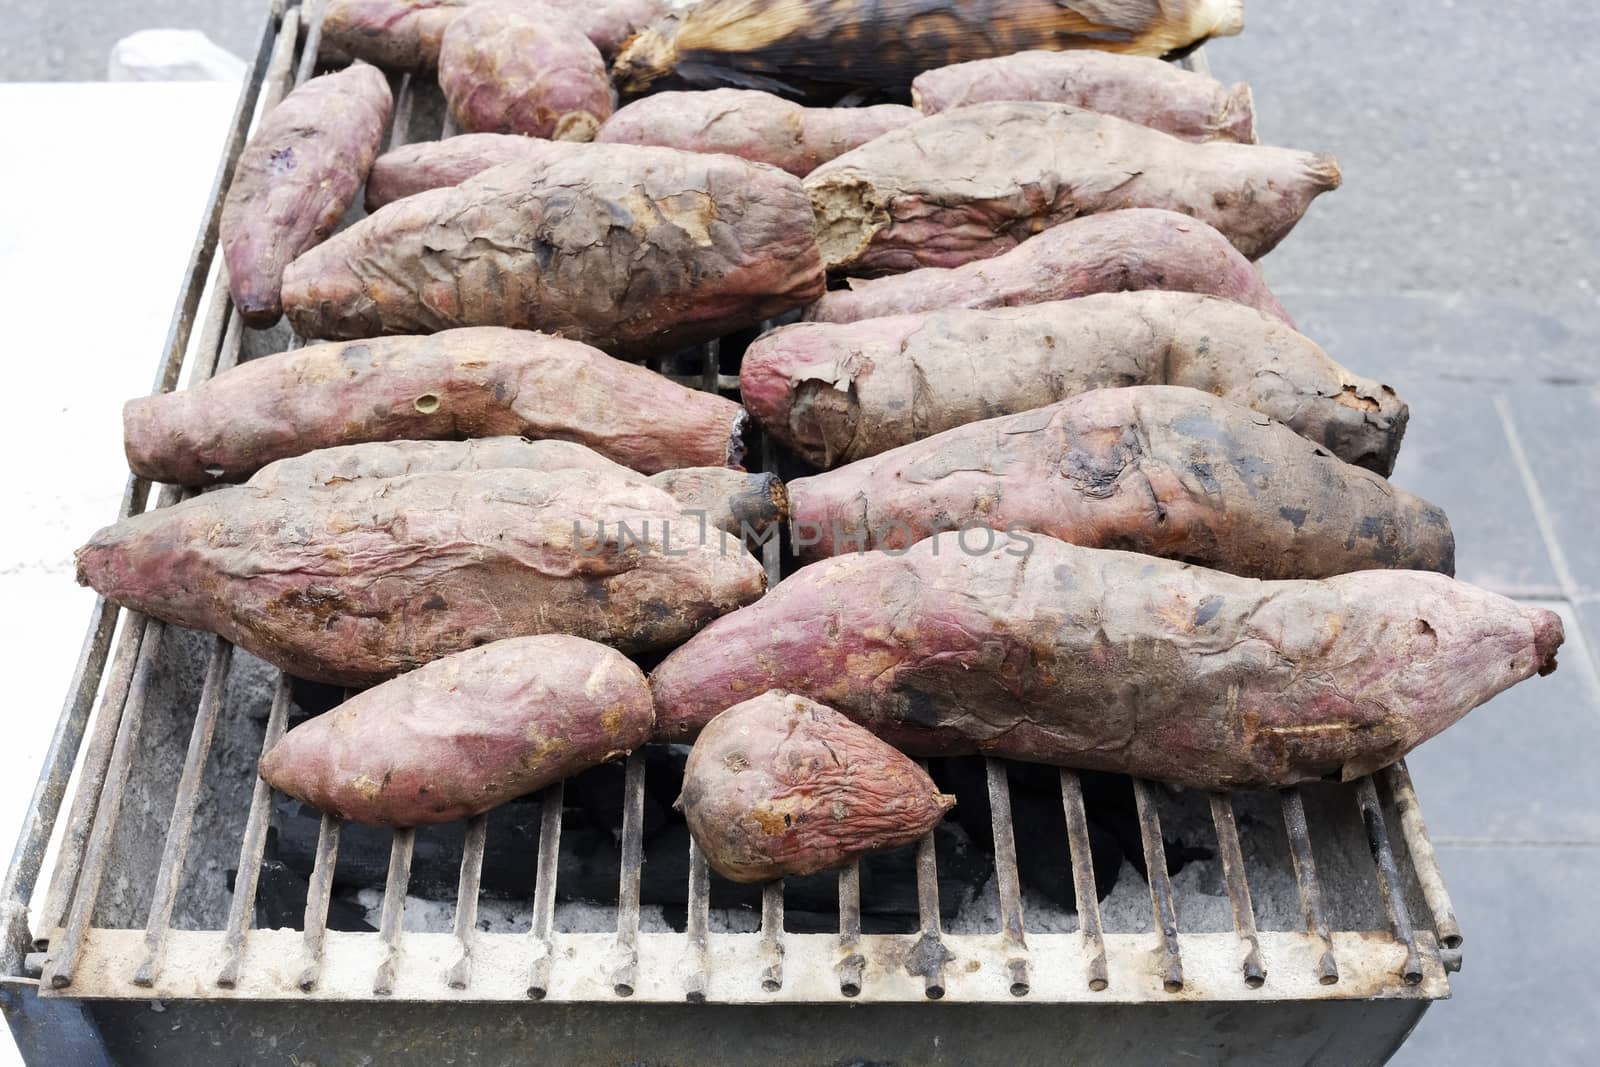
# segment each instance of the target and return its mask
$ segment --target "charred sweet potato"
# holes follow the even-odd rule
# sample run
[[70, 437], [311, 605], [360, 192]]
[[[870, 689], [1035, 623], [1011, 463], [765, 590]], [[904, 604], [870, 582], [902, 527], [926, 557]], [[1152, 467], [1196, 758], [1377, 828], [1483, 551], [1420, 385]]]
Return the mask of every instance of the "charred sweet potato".
[[439, 55], [439, 84], [458, 123], [466, 131], [517, 134], [568, 141], [590, 141], [613, 109], [612, 92], [601, 53], [574, 24], [541, 7], [504, 0], [485, 0], [469, 6], [444, 32]]
[[391, 204], [291, 264], [285, 278], [284, 301], [301, 336], [345, 339], [389, 333], [429, 333], [457, 326], [492, 325], [545, 330], [622, 355], [643, 356], [709, 340], [814, 300], [824, 288], [810, 205], [798, 180], [778, 170], [726, 156], [629, 145], [587, 145], [552, 160], [495, 167], [453, 188], [430, 190]]
[[261, 329], [273, 325], [282, 315], [281, 278], [293, 258], [326, 238], [355, 198], [377, 154], [393, 106], [386, 78], [373, 66], [358, 64], [340, 72], [314, 78], [292, 92], [266, 116], [242, 151], [224, 202], [220, 225], [220, 239], [227, 268], [230, 293], [245, 323]]
[[800, 696], [769, 692], [724, 710], [707, 724], [687, 758], [679, 802], [692, 834], [714, 870], [733, 881], [749, 883], [810, 874], [842, 866], [866, 854], [913, 842], [932, 830], [954, 804], [913, 761], [834, 710]]
[[782, 327], [757, 339], [742, 356], [740, 393], [750, 412], [773, 436], [820, 468], [857, 460], [975, 420], [1037, 408], [1091, 389], [1163, 383], [1206, 391], [1274, 418], [1343, 459], [1386, 476], [1392, 471], [1407, 421], [1407, 407], [1386, 385], [1350, 374], [1312, 342], [1277, 320], [1246, 306], [1200, 294], [1146, 291], [1099, 294], [1075, 300], [984, 310], [956, 309], [838, 324], [809, 322]]
[[365, 209], [371, 213], [391, 202], [426, 190], [454, 186], [496, 165], [553, 158], [568, 149], [569, 142], [559, 142], [515, 134], [478, 133], [457, 135], [443, 140], [412, 143], [383, 154], [375, 160], [366, 184]]
[[368, 686], [459, 650], [510, 637], [559, 632], [593, 639], [631, 653], [671, 648], [713, 618], [761, 595], [766, 580], [760, 564], [737, 544], [698, 539], [696, 523], [660, 490], [601, 472], [500, 469], [363, 480], [282, 496], [251, 486], [228, 487], [103, 528], [77, 555], [78, 579], [116, 603], [173, 623], [216, 633], [298, 677], [351, 686]]
[[818, 166], [889, 131], [922, 118], [915, 109], [892, 104], [849, 108], [807, 108], [769, 93], [750, 90], [720, 89], [700, 92], [662, 92], [640, 99], [620, 109], [605, 122], [596, 138], [599, 142], [666, 146], [701, 152], [721, 152], [772, 165], [802, 177]]
[[648, 740], [654, 720], [646, 677], [625, 656], [603, 645], [567, 635], [544, 635], [503, 640], [448, 656], [351, 697], [347, 702], [290, 730], [260, 761], [260, 775], [273, 787], [343, 820], [386, 826], [407, 827], [466, 819], [595, 765], [624, 755]]
[[747, 530], [760, 535], [788, 518], [787, 489], [775, 474], [768, 473], [753, 474], [726, 468], [696, 467], [664, 471], [650, 477], [650, 483], [673, 497], [687, 514], [703, 514], [706, 524], [731, 534], [743, 535]]
[[528, 331], [483, 327], [446, 331], [432, 336], [379, 338], [359, 343], [327, 343], [249, 361], [189, 390], [134, 399], [123, 407], [125, 448], [131, 469], [153, 480], [195, 485], [243, 480], [268, 462], [340, 444], [407, 439], [448, 439], [513, 435], [578, 442], [625, 466], [648, 474], [677, 466], [738, 466], [743, 457], [744, 411], [737, 405], [713, 394], [681, 386], [645, 368], [615, 360], [583, 344]]
[[874, 280], [851, 280], [851, 288], [830, 291], [808, 309], [806, 318], [827, 322], [841, 322], [947, 308], [990, 308], [1071, 299], [1095, 293], [1152, 289], [1204, 293], [1244, 304], [1293, 326], [1293, 320], [1265, 284], [1259, 272], [1214, 227], [1176, 212], [1153, 209], [1128, 209], [1083, 217], [1051, 228], [996, 257], [951, 269], [931, 267]]
[[1185, 560], [1242, 575], [1261, 578], [1320, 578], [1361, 569], [1392, 568], [1454, 572], [1454, 539], [1445, 513], [1369, 471], [1347, 464], [1263, 415], [1197, 390], [1167, 385], [1090, 391], [1046, 407], [958, 427], [786, 486], [797, 552], [815, 558], [866, 548], [903, 549], [935, 532], [971, 525], [1032, 530], [1087, 547], [1117, 548]]
[[819, 242], [827, 268], [868, 275], [899, 272], [921, 267], [953, 267], [1006, 252], [1034, 234], [1079, 216], [1124, 208], [1163, 208], [1194, 216], [1218, 229], [1250, 260], [1266, 254], [1289, 232], [1318, 194], [1338, 187], [1340, 172], [1334, 157], [1279, 148], [1223, 143], [1193, 144], [1124, 120], [1065, 105], [1037, 102], [997, 102], [954, 109], [893, 131], [818, 168], [804, 180], [819, 219]]
[[613, 70], [625, 91], [642, 92], [669, 75], [701, 87], [727, 85], [768, 89], [830, 101], [853, 87], [903, 91], [919, 73], [945, 65], [1039, 48], [1089, 48], [1157, 57], [1210, 37], [1238, 34], [1243, 28], [1242, 0], [984, 0], [700, 0], [686, 11], [642, 32], [618, 57]]
[[727, 706], [772, 688], [798, 693], [837, 709], [904, 750], [925, 755], [973, 753], [1117, 772], [1213, 790], [1280, 786], [1336, 774], [1351, 778], [1390, 763], [1488, 699], [1532, 674], [1553, 671], [1563, 629], [1559, 617], [1434, 573], [1364, 571], [1319, 581], [1262, 582], [1147, 556], [1072, 546], [1038, 534], [982, 552], [981, 540], [947, 532], [897, 556], [877, 552], [846, 556], [803, 568], [760, 601], [715, 622], [661, 663], [652, 676], [659, 739], [686, 741]]

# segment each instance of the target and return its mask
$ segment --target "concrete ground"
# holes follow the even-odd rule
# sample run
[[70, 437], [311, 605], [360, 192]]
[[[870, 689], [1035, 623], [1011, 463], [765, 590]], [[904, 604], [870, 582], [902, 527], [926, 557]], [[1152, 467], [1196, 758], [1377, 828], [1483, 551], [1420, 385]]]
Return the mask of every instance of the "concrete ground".
[[[1445, 507], [1455, 523], [1461, 577], [1560, 611], [1569, 628], [1558, 674], [1514, 689], [1418, 752], [1411, 764], [1465, 935], [1465, 969], [1451, 981], [1456, 999], [1433, 1008], [1395, 1062], [1407, 1064], [1594, 1063], [1600, 1040], [1586, 964], [1595, 943], [1588, 891], [1600, 881], [1600, 790], [1593, 768], [1600, 749], [1600, 537], [1600, 366], [1600, 221], [1590, 193], [1600, 160], [1592, 128], [1600, 103], [1585, 68], [1600, 12], [1579, 0], [1555, 0], [1536, 6], [1352, 0], [1337, 5], [1256, 1], [1246, 34], [1208, 49], [1216, 75], [1253, 83], [1264, 139], [1336, 153], [1344, 164], [1345, 188], [1320, 200], [1300, 228], [1263, 266], [1303, 329], [1346, 365], [1391, 383], [1411, 405], [1413, 419], [1395, 481]], [[79, 0], [9, 3], [8, 32], [0, 43], [0, 80], [101, 78], [109, 45], [120, 35], [147, 26], [196, 26], [242, 56], [252, 48], [260, 12], [253, 1], [135, 0], [114, 6]], [[66, 545], [36, 545], [43, 524], [28, 520], [29, 536], [0, 562], [0, 579], [19, 595], [67, 597]], [[85, 493], [114, 493], [116, 457], [81, 463]], [[66, 682], [64, 670], [31, 701], [38, 714], [52, 716]], [[73, 345], [80, 368], [111, 354]], [[34, 659], [9, 663], [8, 677], [32, 676]], [[75, 645], [79, 634], [70, 626], [59, 635], [25, 635]], [[150, 367], [156, 350], [148, 345], [124, 357]], [[34, 500], [34, 509], [48, 518], [54, 505]], [[71, 423], [40, 428], [40, 441]]]

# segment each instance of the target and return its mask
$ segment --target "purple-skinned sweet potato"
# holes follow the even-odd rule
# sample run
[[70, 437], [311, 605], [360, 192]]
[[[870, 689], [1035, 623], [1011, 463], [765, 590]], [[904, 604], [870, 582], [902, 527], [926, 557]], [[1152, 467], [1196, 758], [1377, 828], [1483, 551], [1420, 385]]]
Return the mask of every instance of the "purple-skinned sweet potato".
[[1248, 144], [1256, 142], [1252, 96], [1244, 82], [1229, 88], [1211, 78], [1154, 58], [1082, 50], [1070, 52], [1034, 51], [952, 65], [920, 74], [912, 84], [913, 103], [925, 114], [935, 114], [961, 106], [998, 101], [1030, 100], [1069, 104], [1131, 121], [1191, 142], [1226, 141]]
[[737, 404], [713, 394], [681, 386], [645, 368], [617, 360], [583, 344], [529, 331], [483, 327], [447, 331], [434, 335], [319, 344], [246, 362], [188, 390], [133, 399], [123, 407], [125, 449], [131, 469], [150, 479], [194, 486], [243, 480], [267, 463], [321, 448], [368, 441], [471, 438], [513, 435], [578, 442], [623, 465], [648, 474], [679, 466], [738, 466], [743, 459], [745, 413]]
[[696, 537], [696, 525], [665, 492], [602, 472], [497, 469], [363, 480], [294, 494], [274, 494], [250, 485], [227, 487], [101, 529], [77, 554], [78, 579], [113, 602], [180, 626], [211, 631], [300, 678], [365, 687], [457, 651], [505, 638], [566, 632], [634, 653], [671, 648], [713, 618], [762, 595], [766, 572], [740, 545]]
[[493, 325], [549, 331], [623, 356], [642, 357], [706, 341], [813, 301], [825, 287], [812, 212], [799, 180], [781, 171], [728, 156], [631, 145], [584, 145], [553, 160], [496, 166], [455, 187], [424, 192], [390, 204], [294, 262], [285, 275], [284, 304], [301, 336], [346, 339], [390, 333], [429, 333], [458, 326]]
[[821, 469], [860, 459], [975, 420], [1037, 408], [1092, 389], [1163, 383], [1199, 389], [1268, 415], [1343, 459], [1386, 476], [1392, 471], [1409, 412], [1390, 387], [1349, 373], [1314, 343], [1277, 320], [1241, 304], [1200, 294], [1144, 291], [1098, 294], [1073, 300], [985, 310], [956, 309], [839, 323], [802, 322], [760, 336], [744, 353], [740, 374], [741, 398], [753, 417], [774, 437]]
[[618, 651], [566, 634], [506, 639], [447, 656], [354, 696], [341, 705], [290, 730], [260, 761], [260, 774], [271, 786], [339, 819], [373, 825], [407, 827], [466, 819], [603, 762], [622, 757], [648, 740], [654, 722], [651, 695], [643, 673]]
[[574, 24], [542, 7], [499, 0], [488, 0], [471, 5], [449, 25], [441, 42], [438, 79], [453, 116], [464, 131], [516, 134], [567, 141], [590, 141], [613, 109], [613, 96], [602, 54]]
[[921, 267], [954, 267], [1011, 250], [1028, 237], [1079, 216], [1126, 208], [1161, 208], [1191, 215], [1218, 229], [1249, 260], [1265, 255], [1288, 233], [1316, 196], [1340, 185], [1339, 167], [1333, 157], [1280, 148], [1226, 143], [1193, 144], [1132, 122], [1065, 105], [1027, 101], [980, 104], [945, 112], [884, 135], [817, 168], [804, 181], [819, 219], [818, 238], [827, 268], [865, 276], [901, 272]]
[[890, 104], [867, 107], [807, 108], [770, 93], [752, 90], [718, 89], [706, 91], [656, 93], [626, 105], [605, 121], [596, 138], [599, 142], [666, 146], [701, 152], [721, 152], [773, 165], [801, 178], [825, 162], [890, 131], [922, 118], [914, 108]]
[[369, 214], [394, 201], [431, 189], [454, 186], [498, 164], [548, 159], [567, 150], [570, 143], [514, 134], [470, 133], [439, 140], [412, 143], [385, 153], [375, 160], [366, 184], [365, 205]]
[[219, 236], [227, 268], [230, 293], [246, 324], [260, 328], [272, 326], [282, 314], [281, 281], [286, 267], [298, 255], [326, 239], [355, 198], [377, 154], [393, 106], [386, 79], [375, 67], [362, 64], [312, 79], [296, 89], [264, 117], [241, 153], [223, 205]]
[[1560, 617], [1435, 573], [1363, 571], [1318, 581], [1256, 581], [1149, 556], [1076, 547], [1037, 534], [987, 551], [964, 551], [956, 533], [945, 533], [898, 555], [868, 552], [803, 567], [763, 599], [715, 622], [664, 660], [652, 674], [659, 740], [687, 741], [727, 706], [775, 688], [828, 704], [907, 752], [926, 756], [972, 753], [1116, 772], [1212, 790], [1282, 786], [1332, 775], [1352, 778], [1387, 765], [1515, 682], [1553, 670], [1563, 631]]
[[996, 257], [953, 268], [930, 267], [873, 280], [851, 280], [851, 288], [829, 291], [806, 310], [808, 320], [841, 322], [949, 308], [993, 308], [1071, 299], [1102, 292], [1161, 290], [1203, 293], [1244, 304], [1293, 326], [1293, 320], [1266, 285], [1258, 270], [1213, 227], [1182, 214], [1156, 209], [1128, 209], [1083, 217], [1051, 228]]
[[803, 558], [818, 558], [866, 548], [902, 549], [934, 533], [974, 525], [1034, 531], [1084, 546], [1145, 552], [1257, 578], [1321, 578], [1365, 568], [1415, 569], [1454, 573], [1454, 538], [1444, 512], [1366, 469], [1345, 463], [1266, 416], [1197, 390], [1170, 385], [1094, 390], [1037, 410], [971, 423], [787, 485], [795, 547]]
[[728, 708], [705, 725], [687, 758], [678, 806], [712, 869], [733, 881], [747, 883], [811, 874], [845, 865], [869, 853], [911, 843], [932, 830], [955, 803], [955, 797], [940, 793], [929, 776], [913, 761], [834, 710], [800, 696], [768, 692]]

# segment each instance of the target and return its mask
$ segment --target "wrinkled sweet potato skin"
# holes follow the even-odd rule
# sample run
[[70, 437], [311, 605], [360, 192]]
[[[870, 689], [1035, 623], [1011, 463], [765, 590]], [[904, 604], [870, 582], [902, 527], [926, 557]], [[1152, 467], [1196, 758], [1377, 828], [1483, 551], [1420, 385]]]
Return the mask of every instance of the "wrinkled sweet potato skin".
[[472, 4], [450, 24], [442, 39], [439, 61], [439, 82], [453, 115], [464, 131], [516, 134], [567, 141], [589, 141], [612, 111], [612, 92], [601, 53], [574, 24], [537, 6], [490, 0]]
[[369, 62], [389, 70], [416, 72], [432, 71], [437, 65], [440, 43], [446, 28], [467, 6], [466, 0], [328, 0], [323, 16], [321, 50], [324, 57], [348, 57]]
[[1218, 229], [1250, 260], [1266, 254], [1289, 232], [1317, 195], [1339, 186], [1339, 168], [1333, 157], [1279, 148], [1224, 143], [1192, 144], [1134, 123], [1066, 105], [1037, 102], [997, 102], [958, 108], [891, 132], [818, 168], [804, 181], [819, 219], [819, 241], [827, 268], [865, 275], [895, 273], [922, 267], [953, 267], [1009, 251], [1034, 234], [1079, 216], [1126, 208], [1161, 208], [1191, 215]]
[[558, 142], [515, 134], [476, 133], [462, 134], [437, 141], [424, 141], [405, 145], [379, 156], [374, 163], [366, 184], [365, 205], [369, 214], [394, 201], [426, 190], [454, 186], [498, 164], [545, 159], [565, 151], [569, 142]]
[[632, 750], [648, 740], [653, 722], [651, 695], [642, 672], [616, 650], [565, 634], [507, 639], [450, 655], [352, 697], [349, 701], [290, 730], [260, 761], [260, 775], [277, 789], [343, 820], [392, 827], [419, 826], [468, 818]]
[[1256, 143], [1252, 94], [1243, 82], [1229, 88], [1211, 78], [1157, 59], [1085, 50], [1073, 52], [1032, 51], [953, 65], [924, 73], [913, 81], [913, 103], [925, 114], [935, 114], [961, 106], [998, 101], [1039, 101], [1068, 104], [1121, 118], [1193, 142], [1224, 141], [1248, 144]]
[[429, 333], [458, 326], [495, 325], [557, 333], [619, 355], [641, 357], [718, 337], [817, 299], [825, 287], [809, 202], [797, 179], [778, 170], [726, 156], [626, 145], [590, 145], [554, 160], [494, 167], [455, 187], [424, 192], [389, 205], [291, 264], [285, 278], [285, 304], [301, 336], [346, 339], [390, 333]]
[[1259, 578], [1321, 578], [1365, 568], [1415, 569], [1454, 573], [1454, 539], [1445, 513], [1369, 471], [1350, 465], [1261, 414], [1199, 391], [1170, 385], [1095, 390], [1032, 411], [971, 423], [788, 485], [796, 547], [802, 557], [815, 559], [865, 547], [901, 549], [936, 532], [970, 523], [1036, 531], [1080, 545], [1148, 553]]
[[810, 322], [784, 326], [757, 339], [743, 355], [740, 394], [752, 415], [780, 441], [822, 469], [869, 456], [969, 422], [1038, 408], [1091, 389], [1167, 383], [1205, 391], [1274, 418], [1343, 459], [1386, 476], [1392, 471], [1408, 417], [1407, 407], [1387, 385], [1349, 373], [1308, 338], [1250, 307], [1200, 294], [1147, 291], [1090, 295], [1081, 299], [985, 310], [956, 309], [835, 324]]
[[182, 626], [214, 632], [298, 677], [350, 686], [368, 686], [468, 647], [511, 637], [563, 631], [634, 653], [672, 647], [713, 618], [761, 595], [766, 580], [762, 567], [737, 545], [698, 544], [694, 525], [662, 491], [594, 471], [498, 470], [367, 480], [296, 494], [276, 495], [251, 486], [227, 487], [105, 527], [77, 555], [79, 580], [116, 603]]
[[770, 93], [752, 90], [719, 89], [706, 91], [660, 92], [633, 102], [618, 110], [602, 127], [596, 139], [601, 142], [673, 147], [698, 152], [719, 152], [773, 165], [801, 178], [822, 164], [885, 133], [922, 118], [916, 109], [892, 104], [854, 108], [807, 108]]
[[694, 837], [713, 869], [735, 882], [752, 883], [815, 873], [842, 866], [868, 853], [911, 843], [931, 831], [956, 800], [942, 793], [917, 764], [838, 712], [800, 696], [770, 691], [725, 710], [705, 726], [687, 759], [679, 802]]
[[926, 755], [973, 753], [1117, 772], [1206, 789], [1277, 787], [1330, 775], [1357, 776], [1388, 764], [1515, 682], [1552, 670], [1563, 633], [1559, 617], [1434, 573], [1359, 572], [1319, 581], [1261, 582], [1138, 554], [1080, 548], [1034, 534], [1031, 552], [1017, 554], [1013, 544], [971, 556], [950, 532], [922, 542], [903, 555], [847, 555], [801, 569], [760, 601], [714, 623], [666, 659], [652, 675], [660, 740], [685, 741], [728, 705], [773, 688], [798, 693], [837, 709], [905, 751]]
[[265, 329], [282, 315], [281, 280], [286, 267], [299, 254], [326, 239], [355, 198], [377, 154], [393, 106], [386, 78], [373, 66], [359, 64], [338, 72], [313, 79], [293, 91], [265, 117], [242, 151], [223, 206], [220, 234], [232, 298], [247, 325]]
[[1083, 217], [1053, 227], [998, 256], [951, 269], [931, 267], [873, 280], [851, 280], [851, 287], [828, 292], [807, 310], [806, 317], [817, 321], [840, 322], [948, 308], [990, 308], [1072, 299], [1102, 292], [1161, 290], [1196, 292], [1242, 303], [1292, 326], [1292, 318], [1268, 288], [1257, 269], [1213, 227], [1185, 215], [1157, 209], [1128, 209]]
[[745, 414], [737, 404], [710, 393], [681, 386], [643, 367], [619, 361], [581, 343], [527, 331], [482, 326], [430, 335], [320, 344], [243, 363], [190, 390], [133, 399], [123, 407], [125, 449], [131, 469], [154, 480], [194, 485], [243, 480], [267, 463], [321, 448], [371, 441], [470, 438], [515, 435], [571, 441], [585, 445], [624, 466], [650, 474], [677, 466], [729, 466], [742, 461]]

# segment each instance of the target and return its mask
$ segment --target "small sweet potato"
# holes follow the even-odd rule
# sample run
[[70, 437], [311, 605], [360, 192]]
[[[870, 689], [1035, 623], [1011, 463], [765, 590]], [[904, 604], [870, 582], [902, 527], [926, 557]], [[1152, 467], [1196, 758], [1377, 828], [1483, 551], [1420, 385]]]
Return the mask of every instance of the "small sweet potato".
[[930, 267], [874, 280], [851, 280], [851, 288], [829, 291], [808, 309], [806, 318], [826, 322], [844, 322], [947, 308], [993, 308], [1071, 299], [1095, 293], [1154, 289], [1202, 293], [1244, 304], [1293, 326], [1291, 317], [1268, 288], [1257, 269], [1213, 227], [1185, 215], [1157, 209], [1128, 209], [1084, 217], [1052, 227], [998, 256], [951, 269]]
[[819, 219], [819, 242], [827, 269], [868, 275], [899, 272], [921, 267], [953, 267], [1008, 251], [1033, 234], [1076, 217], [1123, 208], [1154, 207], [1189, 214], [1219, 229], [1249, 260], [1265, 255], [1289, 232], [1317, 195], [1340, 185], [1339, 167], [1333, 157], [1279, 148], [1224, 143], [1192, 144], [1134, 123], [1066, 105], [1037, 102], [997, 102], [954, 109], [891, 132], [816, 169], [804, 181]]
[[1243, 82], [1229, 88], [1205, 75], [1183, 70], [1171, 63], [1151, 58], [1085, 50], [1071, 52], [1033, 51], [958, 64], [922, 73], [912, 84], [913, 103], [925, 114], [934, 114], [957, 107], [989, 102], [1027, 100], [1069, 104], [1131, 121], [1194, 142], [1223, 141], [1250, 144], [1256, 143], [1252, 94]]
[[336, 445], [371, 441], [469, 438], [514, 435], [578, 442], [627, 467], [649, 474], [676, 466], [738, 466], [743, 457], [745, 413], [737, 404], [713, 394], [681, 386], [648, 369], [616, 360], [581, 343], [527, 331], [480, 326], [426, 336], [377, 338], [359, 343], [326, 343], [248, 361], [190, 390], [133, 399], [123, 407], [125, 449], [131, 469], [153, 480], [193, 485], [243, 480], [269, 462]]
[[799, 179], [775, 169], [726, 156], [629, 145], [584, 145], [551, 160], [494, 167], [455, 187], [427, 191], [390, 204], [294, 262], [285, 275], [284, 302], [301, 336], [345, 339], [389, 333], [429, 333], [457, 326], [490, 325], [545, 330], [622, 355], [640, 357], [707, 341], [820, 297], [824, 286], [813, 215]]
[[721, 152], [773, 165], [801, 178], [820, 165], [887, 132], [922, 118], [915, 109], [893, 104], [854, 108], [807, 108], [769, 93], [751, 90], [721, 89], [695, 92], [660, 92], [625, 105], [606, 121], [596, 138], [599, 142], [666, 146], [701, 152]]
[[371, 213], [391, 202], [426, 190], [454, 186], [498, 164], [548, 159], [565, 151], [570, 142], [560, 142], [515, 134], [476, 133], [456, 135], [443, 140], [412, 143], [383, 154], [375, 160], [366, 184], [365, 209]]
[[597, 471], [497, 469], [370, 479], [280, 496], [250, 485], [224, 488], [105, 527], [77, 554], [78, 578], [113, 602], [181, 626], [214, 632], [298, 677], [348, 686], [371, 685], [451, 653], [504, 638], [566, 632], [634, 653], [671, 648], [713, 618], [762, 595], [766, 572], [739, 544], [698, 539], [696, 524], [661, 490]]
[[273, 787], [342, 820], [385, 826], [406, 827], [463, 820], [635, 749], [649, 739], [654, 717], [650, 692], [643, 672], [620, 653], [590, 641], [564, 635], [544, 635], [503, 640], [448, 656], [351, 697], [347, 702], [290, 730], [260, 761], [260, 775]]
[[1034, 533], [1029, 544], [982, 551], [981, 541], [949, 533], [923, 541], [901, 556], [867, 552], [804, 567], [761, 600], [719, 620], [667, 657], [652, 674], [659, 740], [685, 741], [731, 704], [772, 688], [797, 693], [835, 708], [903, 750], [926, 756], [973, 753], [1122, 773], [1212, 790], [1283, 786], [1328, 775], [1359, 776], [1390, 763], [1504, 689], [1534, 674], [1553, 671], [1563, 629], [1559, 616], [1433, 573], [1364, 571], [1319, 581], [1262, 582], [1142, 555], [1076, 547]]
[[241, 153], [225, 199], [220, 224], [220, 236], [232, 298], [246, 324], [260, 328], [272, 326], [282, 314], [281, 279], [287, 265], [298, 255], [327, 238], [353, 201], [376, 156], [391, 113], [392, 97], [385, 77], [373, 66], [358, 64], [343, 71], [311, 79], [292, 92], [265, 117]]
[[916, 763], [834, 710], [800, 696], [771, 691], [724, 710], [707, 724], [687, 758], [678, 806], [712, 869], [735, 882], [751, 883], [810, 874], [842, 866], [866, 854], [910, 843], [930, 832], [954, 804]]
[[1407, 423], [1408, 409], [1388, 386], [1351, 374], [1308, 339], [1267, 315], [1231, 301], [1192, 293], [1145, 291], [1098, 294], [1074, 300], [983, 310], [956, 309], [838, 324], [809, 322], [784, 326], [757, 339], [743, 355], [740, 374], [741, 397], [752, 415], [777, 439], [820, 468], [860, 459], [975, 420], [1037, 408], [1092, 389], [1166, 383], [1202, 390], [1271, 416], [1348, 462], [1389, 475]]
[[1169, 386], [1137, 386], [1087, 392], [1046, 407], [958, 427], [788, 485], [796, 550], [809, 559], [865, 548], [903, 549], [933, 533], [970, 524], [1041, 532], [1079, 545], [1145, 552], [1258, 578], [1318, 578], [1374, 567], [1454, 572], [1454, 540], [1444, 512], [1365, 469], [1346, 464], [1270, 418], [1198, 390]]

